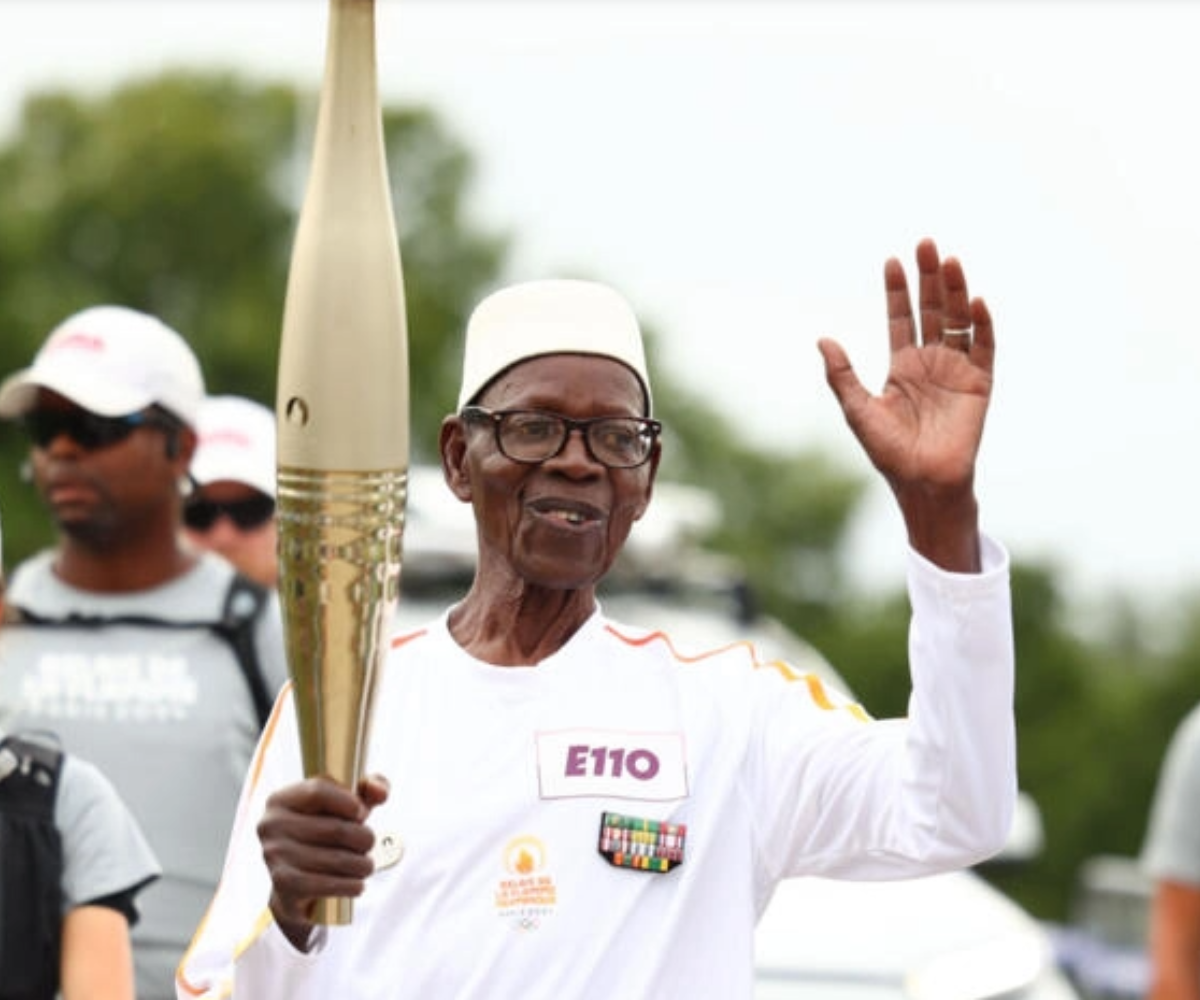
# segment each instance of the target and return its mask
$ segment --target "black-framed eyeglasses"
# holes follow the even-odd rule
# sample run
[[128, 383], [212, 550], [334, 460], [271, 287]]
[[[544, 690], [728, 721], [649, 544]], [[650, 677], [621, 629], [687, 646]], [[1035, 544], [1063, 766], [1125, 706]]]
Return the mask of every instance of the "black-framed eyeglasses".
[[660, 422], [649, 418], [610, 416], [578, 420], [543, 411], [514, 409], [493, 411], [479, 406], [467, 406], [459, 414], [464, 420], [491, 421], [498, 449], [509, 459], [520, 463], [537, 464], [553, 458], [563, 450], [571, 431], [581, 431], [589, 456], [595, 461], [613, 470], [639, 467], [649, 459], [662, 428]]
[[24, 415], [21, 422], [32, 443], [40, 448], [47, 448], [60, 434], [65, 434], [82, 448], [89, 451], [108, 447], [126, 439], [140, 426], [166, 427], [166, 421], [152, 412], [143, 411], [116, 417], [103, 416], [81, 408], [34, 410]]
[[222, 516], [228, 517], [238, 530], [245, 532], [255, 530], [268, 522], [275, 513], [275, 500], [266, 494], [257, 494], [240, 500], [232, 501], [217, 501], [201, 497], [189, 499], [185, 504], [183, 511], [183, 523], [191, 530], [202, 533], [210, 531]]

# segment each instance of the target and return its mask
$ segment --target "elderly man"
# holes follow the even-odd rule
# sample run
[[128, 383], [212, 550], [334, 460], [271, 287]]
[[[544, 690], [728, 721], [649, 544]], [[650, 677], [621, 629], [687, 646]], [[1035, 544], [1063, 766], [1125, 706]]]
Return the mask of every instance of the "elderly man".
[[[607, 620], [595, 591], [650, 502], [661, 446], [638, 325], [626, 302], [605, 286], [575, 281], [532, 282], [499, 291], [477, 307], [468, 327], [459, 408], [443, 422], [440, 441], [444, 476], [455, 498], [472, 506], [478, 537], [478, 570], [468, 593], [436, 621], [395, 639], [379, 688], [368, 766], [377, 773], [352, 791], [323, 779], [303, 780], [291, 702], [283, 699], [247, 783], [221, 887], [179, 973], [179, 996], [267, 998], [750, 997], [754, 925], [780, 879], [807, 874], [869, 880], [913, 876], [972, 864], [1000, 848], [1008, 829], [1015, 793], [1013, 662], [1006, 554], [980, 532], [972, 476], [992, 387], [993, 332], [984, 302], [969, 299], [961, 267], [927, 241], [918, 246], [920, 329], [898, 260], [885, 266], [892, 357], [887, 387], [879, 397], [864, 390], [839, 344], [821, 341], [827, 377], [853, 431], [896, 495], [908, 532], [913, 610], [911, 713], [905, 720], [881, 721], [782, 663], [765, 670], [747, 645], [682, 656], [686, 639]], [[312, 904], [327, 896], [357, 897], [354, 922], [345, 927], [313, 927]]]

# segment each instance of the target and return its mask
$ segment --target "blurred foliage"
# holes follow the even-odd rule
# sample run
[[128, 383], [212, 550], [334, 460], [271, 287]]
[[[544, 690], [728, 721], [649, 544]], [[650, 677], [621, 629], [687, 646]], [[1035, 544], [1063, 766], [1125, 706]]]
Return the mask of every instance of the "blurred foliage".
[[[232, 76], [169, 73], [96, 95], [47, 92], [28, 99], [15, 134], [0, 150], [0, 374], [24, 367], [53, 325], [77, 309], [99, 302], [119, 302], [157, 314], [189, 338], [202, 362], [211, 391], [246, 394], [273, 406], [278, 340], [294, 220], [306, 176], [316, 95]], [[1157, 628], [1122, 598], [1076, 622], [1051, 567], [1016, 566], [1013, 590], [1019, 672], [1017, 693], [1021, 782], [1042, 808], [1048, 840], [1044, 856], [1023, 869], [987, 872], [1038, 915], [1055, 920], [1065, 915], [1078, 862], [1095, 852], [1137, 853], [1165, 742], [1200, 690], [1200, 598], [1179, 607], [1173, 632]], [[668, 367], [655, 364], [655, 336], [646, 332], [658, 412], [667, 427], [662, 478], [704, 486], [717, 496], [724, 513], [708, 544], [743, 567], [759, 606], [817, 645], [876, 716], [902, 714], [906, 709], [908, 605], [903, 593], [867, 598], [847, 592], [842, 575], [843, 541], [866, 485], [824, 452], [761, 451], [744, 442], [708, 402], [674, 380]], [[475, 167], [470, 153], [428, 108], [387, 108], [384, 121], [405, 276], [413, 381], [413, 460], [433, 459], [441, 416], [453, 406], [464, 322], [473, 303], [504, 278], [509, 237], [482, 229], [467, 210]], [[11, 427], [0, 426], [0, 485], [9, 565], [53, 540], [49, 521], [18, 473], [26, 445]]]
[[804, 636], [832, 613], [841, 599], [842, 581], [839, 559], [842, 543], [866, 485], [826, 453], [815, 450], [782, 453], [778, 450], [763, 451], [745, 443], [708, 403], [682, 387], [662, 381], [663, 366], [656, 367], [656, 403], [664, 420], [664, 459], [659, 478], [691, 483], [708, 488], [719, 501], [723, 517], [707, 544], [734, 557], [752, 583], [762, 611], [784, 619]]
[[[316, 110], [316, 96], [232, 76], [179, 74], [134, 81], [95, 98], [54, 91], [27, 99], [14, 138], [0, 150], [0, 270], [0, 372], [26, 366], [51, 328], [75, 310], [100, 302], [116, 302], [155, 313], [186, 336], [200, 357], [210, 391], [248, 395], [273, 407], [284, 290], [297, 210], [306, 177]], [[404, 269], [411, 354], [415, 371], [412, 399], [414, 457], [427, 458], [435, 452], [439, 418], [454, 404], [453, 384], [460, 357], [460, 334], [469, 307], [498, 277], [507, 249], [507, 238], [471, 225], [464, 209], [473, 167], [470, 155], [429, 109], [388, 109], [385, 113], [385, 133]], [[4, 497], [10, 561], [50, 542], [50, 527], [16, 474], [25, 446], [9, 427], [0, 442], [0, 494]]]

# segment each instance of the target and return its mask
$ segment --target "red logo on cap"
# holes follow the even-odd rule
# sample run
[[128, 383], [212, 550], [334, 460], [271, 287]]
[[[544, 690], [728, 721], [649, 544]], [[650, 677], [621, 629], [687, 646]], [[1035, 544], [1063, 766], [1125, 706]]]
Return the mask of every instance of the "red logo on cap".
[[205, 434], [201, 437], [200, 442], [202, 446], [210, 446], [225, 444], [247, 449], [251, 447], [251, 439], [242, 432], [227, 429]]
[[103, 338], [83, 332], [70, 332], [53, 341], [47, 348], [55, 352], [68, 349], [89, 351], [95, 353], [103, 352], [106, 346]]

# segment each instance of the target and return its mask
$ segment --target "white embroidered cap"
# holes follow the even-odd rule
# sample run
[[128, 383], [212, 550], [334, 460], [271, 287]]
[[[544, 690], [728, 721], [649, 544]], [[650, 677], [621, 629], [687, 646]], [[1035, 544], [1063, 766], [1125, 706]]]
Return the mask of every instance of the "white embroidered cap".
[[467, 329], [458, 409], [470, 404], [495, 377], [519, 362], [550, 354], [575, 353], [608, 357], [626, 365], [638, 376], [646, 396], [646, 415], [650, 413], [651, 395], [641, 330], [630, 304], [608, 285], [573, 279], [546, 279], [518, 284], [501, 289], [484, 299], [471, 314]]

